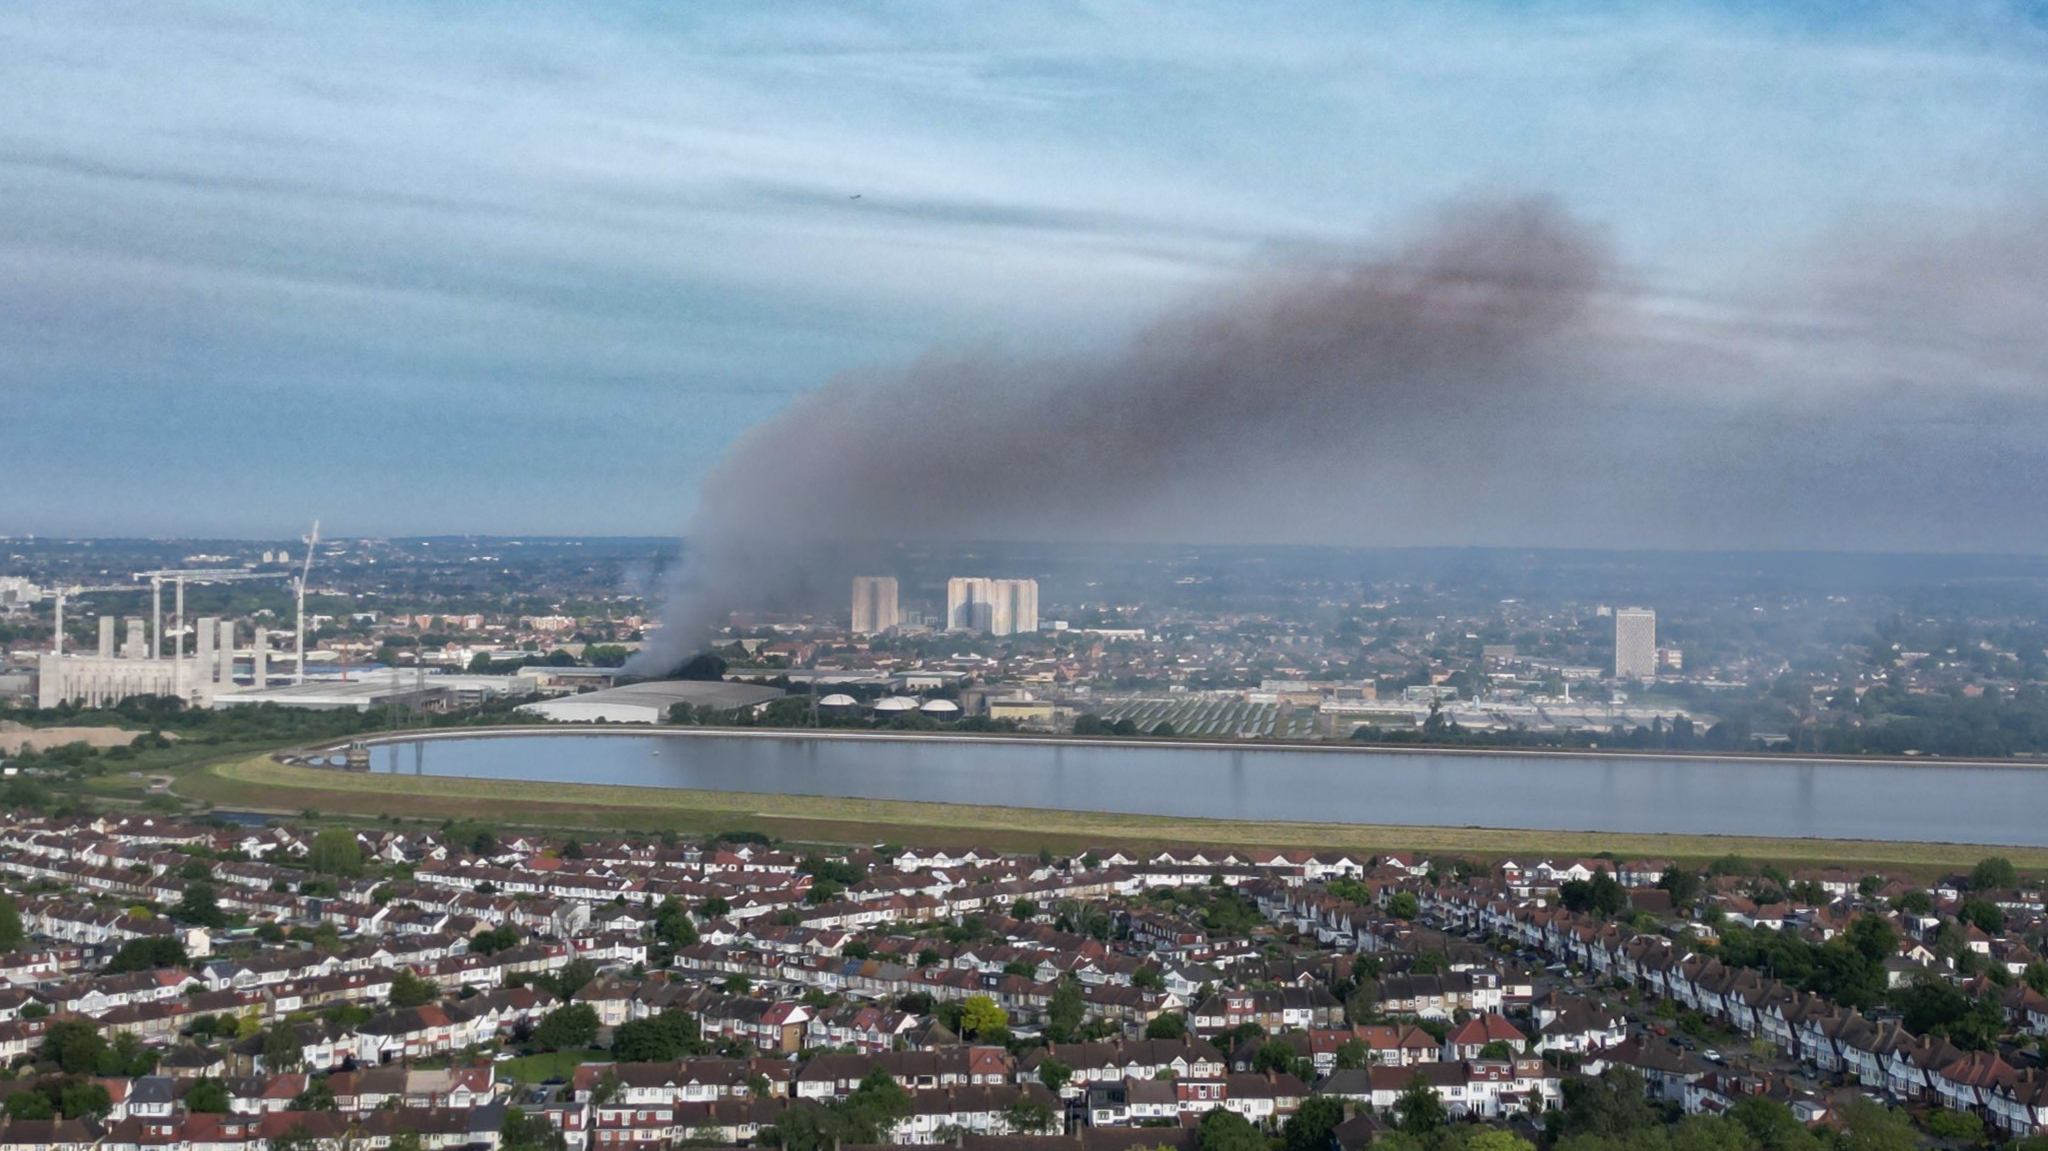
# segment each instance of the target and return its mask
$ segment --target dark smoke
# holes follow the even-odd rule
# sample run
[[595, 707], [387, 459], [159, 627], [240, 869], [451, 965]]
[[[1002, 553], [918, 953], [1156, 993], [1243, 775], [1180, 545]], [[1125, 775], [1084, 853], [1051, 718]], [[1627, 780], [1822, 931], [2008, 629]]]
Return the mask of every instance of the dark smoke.
[[[874, 544], [911, 539], [1026, 538], [1739, 547], [1980, 547], [2017, 529], [2028, 551], [2048, 538], [2037, 502], [2005, 493], [2042, 453], [2040, 304], [2048, 303], [2040, 241], [2014, 246], [1982, 233], [1913, 245], [1840, 242], [1806, 274], [1735, 304], [1655, 298], [1629, 283], [1599, 235], [1545, 199], [1451, 209], [1389, 254], [1267, 272], [1157, 322], [1109, 358], [935, 354], [893, 378], [841, 378], [743, 439], [707, 480], [660, 631], [637, 664], [649, 672], [675, 665], [731, 610], [832, 597]], [[1986, 499], [2015, 513], [1988, 536]], [[1904, 539], [1899, 511], [1926, 530]]]

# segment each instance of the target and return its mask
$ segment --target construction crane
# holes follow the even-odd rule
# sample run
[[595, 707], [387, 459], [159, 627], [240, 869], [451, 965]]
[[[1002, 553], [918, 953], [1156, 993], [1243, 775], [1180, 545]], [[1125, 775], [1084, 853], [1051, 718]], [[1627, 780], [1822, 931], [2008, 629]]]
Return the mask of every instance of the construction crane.
[[296, 665], [293, 683], [301, 685], [305, 682], [306, 666], [305, 597], [315, 550], [319, 540], [319, 520], [313, 522], [310, 533], [301, 539], [307, 546], [301, 571], [295, 582], [296, 614]]
[[174, 588], [174, 618], [179, 639], [174, 658], [183, 655], [183, 632], [186, 622], [184, 612], [184, 589], [187, 583], [198, 584], [224, 583], [245, 580], [285, 578], [288, 572], [263, 572], [239, 569], [159, 569], [134, 573], [134, 578], [149, 580], [152, 597], [152, 629], [151, 659], [161, 658], [163, 645], [162, 588], [165, 581], [172, 581]]

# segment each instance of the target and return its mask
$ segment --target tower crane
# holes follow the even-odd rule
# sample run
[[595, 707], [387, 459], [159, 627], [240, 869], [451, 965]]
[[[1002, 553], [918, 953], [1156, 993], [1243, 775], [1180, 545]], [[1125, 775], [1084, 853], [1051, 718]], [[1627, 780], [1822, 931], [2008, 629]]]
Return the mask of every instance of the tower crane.
[[305, 683], [306, 661], [305, 597], [315, 550], [319, 540], [319, 520], [313, 522], [310, 533], [301, 539], [307, 545], [301, 571], [295, 582], [296, 614], [296, 661], [294, 684]]
[[63, 654], [64, 634], [63, 618], [65, 601], [69, 597], [86, 593], [120, 591], [141, 591], [141, 584], [122, 584], [88, 585], [76, 584], [53, 588], [54, 604], [54, 623], [53, 654], [61, 658]]

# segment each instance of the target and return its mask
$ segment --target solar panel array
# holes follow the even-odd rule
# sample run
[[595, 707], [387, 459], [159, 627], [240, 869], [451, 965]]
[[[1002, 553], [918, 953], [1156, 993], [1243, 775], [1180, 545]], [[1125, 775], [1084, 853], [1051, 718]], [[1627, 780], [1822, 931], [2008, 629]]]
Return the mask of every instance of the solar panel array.
[[1147, 699], [1124, 701], [1109, 706], [1100, 714], [1110, 722], [1129, 719], [1144, 733], [1150, 733], [1162, 722], [1170, 724], [1175, 734], [1185, 737], [1315, 739], [1313, 712], [1269, 703], [1254, 703], [1224, 699]]

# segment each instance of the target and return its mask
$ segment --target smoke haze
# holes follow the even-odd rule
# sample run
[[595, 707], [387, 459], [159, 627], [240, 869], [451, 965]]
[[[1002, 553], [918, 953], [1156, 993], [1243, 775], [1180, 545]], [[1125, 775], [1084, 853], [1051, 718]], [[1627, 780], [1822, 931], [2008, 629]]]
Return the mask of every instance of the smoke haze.
[[731, 610], [833, 601], [865, 557], [898, 540], [964, 538], [1138, 539], [1156, 541], [2035, 551], [2048, 544], [2048, 517], [2033, 494], [2035, 464], [2048, 448], [2042, 385], [2048, 372], [2048, 221], [2036, 210], [1921, 232], [1885, 220], [1841, 231], [1735, 292], [1706, 296], [1660, 295], [1587, 224], [1546, 199], [1453, 205], [1379, 251], [1261, 269], [1160, 319], [1108, 355], [1060, 357], [991, 350], [934, 354], [895, 375], [849, 375], [804, 398], [739, 442], [706, 481], [683, 561], [671, 575], [664, 623], [636, 664], [648, 672], [674, 666]]

